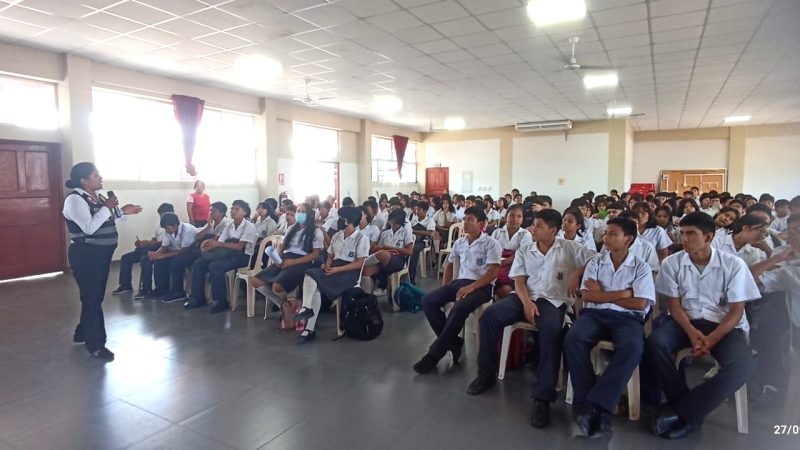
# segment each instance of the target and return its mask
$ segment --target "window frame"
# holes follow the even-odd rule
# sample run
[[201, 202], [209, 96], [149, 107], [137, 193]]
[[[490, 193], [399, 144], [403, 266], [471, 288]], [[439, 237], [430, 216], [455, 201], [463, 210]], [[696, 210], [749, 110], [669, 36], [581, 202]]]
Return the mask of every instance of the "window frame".
[[[409, 153], [407, 151], [404, 158], [403, 167], [404, 178], [395, 181], [387, 180], [380, 180], [380, 171], [377, 165], [390, 163], [396, 172], [397, 164], [394, 146], [394, 141], [392, 137], [376, 134], [371, 134], [371, 177], [372, 183], [401, 186], [406, 185], [414, 185], [418, 184], [418, 176], [417, 171], [419, 163], [417, 159], [418, 155], [419, 142], [409, 139], [409, 145], [414, 144], [413, 162], [408, 162], [407, 158]], [[379, 140], [385, 140], [389, 142], [391, 155], [390, 159], [376, 157], [376, 142]], [[408, 166], [413, 166], [413, 180], [410, 181], [405, 178], [409, 171], [405, 169]]]

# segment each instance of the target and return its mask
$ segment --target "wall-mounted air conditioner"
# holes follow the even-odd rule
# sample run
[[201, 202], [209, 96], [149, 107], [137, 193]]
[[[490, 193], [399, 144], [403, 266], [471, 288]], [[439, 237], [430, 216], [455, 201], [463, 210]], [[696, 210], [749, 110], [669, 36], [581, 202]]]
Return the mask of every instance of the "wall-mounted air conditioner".
[[515, 125], [515, 129], [520, 132], [556, 131], [562, 131], [572, 129], [572, 120], [558, 120], [556, 121], [550, 121], [532, 122], [518, 123]]

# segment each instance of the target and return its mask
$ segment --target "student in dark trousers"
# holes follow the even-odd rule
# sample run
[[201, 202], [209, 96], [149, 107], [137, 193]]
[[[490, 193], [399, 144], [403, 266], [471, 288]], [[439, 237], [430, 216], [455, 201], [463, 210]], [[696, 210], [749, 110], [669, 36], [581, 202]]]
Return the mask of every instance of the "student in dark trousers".
[[[679, 439], [700, 428], [705, 417], [743, 385], [755, 373], [755, 362], [746, 337], [748, 322], [744, 314], [745, 302], [760, 298], [760, 294], [747, 264], [739, 257], [713, 249], [711, 245], [715, 232], [715, 224], [710, 215], [696, 211], [684, 217], [680, 224], [683, 250], [666, 258], [656, 280], [656, 291], [667, 297], [670, 319], [654, 330], [646, 341], [647, 358], [668, 400], [668, 406], [655, 416], [651, 424], [653, 433], [668, 439]], [[693, 358], [711, 354], [721, 367], [714, 377], [690, 390], [675, 365], [675, 354], [683, 348], [691, 348]]]
[[156, 286], [163, 286], [166, 291], [161, 303], [186, 302], [186, 295], [184, 287], [184, 275], [187, 267], [192, 265], [194, 258], [191, 248], [195, 241], [195, 237], [198, 231], [194, 226], [188, 223], [181, 223], [177, 215], [173, 213], [166, 213], [161, 218], [161, 225], [165, 231], [164, 236], [159, 249], [148, 253], [147, 258], [142, 261], [143, 271], [147, 267], [155, 272]]
[[412, 254], [408, 266], [410, 279], [412, 283], [416, 283], [416, 277], [420, 253], [426, 248], [430, 246], [433, 239], [433, 235], [435, 231], [435, 221], [426, 214], [430, 205], [426, 202], [418, 202], [413, 208], [412, 216], [410, 221], [412, 232], [415, 237], [415, 241]]
[[[482, 207], [469, 207], [464, 212], [464, 236], [456, 241], [448, 258], [441, 287], [427, 294], [422, 301], [423, 310], [430, 325], [437, 337], [421, 360], [414, 365], [413, 369], [422, 375], [434, 371], [437, 363], [449, 350], [452, 354], [454, 363], [459, 362], [464, 340], [458, 336], [469, 314], [492, 298], [493, 282], [498, 275], [501, 259], [501, 249], [499, 243], [481, 231], [486, 223], [486, 216]], [[448, 315], [443, 312], [444, 305], [455, 302]], [[459, 271], [455, 280], [453, 264], [459, 263]]]
[[[581, 290], [583, 305], [579, 317], [567, 333], [564, 343], [564, 353], [570, 373], [573, 390], [573, 418], [578, 427], [578, 436], [591, 437], [610, 433], [610, 416], [616, 407], [629, 378], [641, 360], [644, 347], [644, 324], [646, 315], [655, 303], [655, 291], [652, 273], [649, 264], [628, 251], [630, 246], [637, 238], [637, 226], [633, 221], [623, 218], [615, 218], [608, 221], [603, 243], [608, 251], [591, 259], [585, 269]], [[591, 353], [600, 340], [610, 340], [614, 346], [613, 357], [601, 376], [596, 378]]]
[[80, 319], [73, 336], [73, 342], [84, 343], [91, 356], [102, 360], [109, 361], [114, 359], [114, 354], [105, 347], [106, 341], [102, 303], [106, 288], [111, 260], [119, 239], [115, 222], [127, 215], [138, 214], [143, 209], [139, 206], [129, 204], [119, 208], [117, 197], [105, 198], [97, 192], [103, 188], [103, 180], [93, 163], [83, 162], [72, 167], [69, 180], [65, 182], [65, 186], [73, 191], [65, 199], [63, 213], [71, 241], [68, 252], [69, 264], [80, 291], [81, 309]]
[[[148, 252], [157, 250], [161, 245], [164, 233], [163, 229], [159, 223], [157, 226], [152, 239], [145, 241], [138, 240], [134, 242], [135, 247], [133, 251], [122, 255], [120, 262], [119, 277], [119, 286], [111, 293], [116, 295], [133, 291], [132, 278], [132, 268], [134, 264], [142, 262], [147, 256]], [[157, 210], [159, 217], [168, 212], [174, 212], [174, 208], [172, 204], [168, 203], [162, 203]], [[147, 291], [151, 290], [153, 286], [148, 286]]]
[[539, 335], [540, 354], [537, 379], [533, 393], [534, 403], [531, 420], [532, 427], [542, 428], [550, 424], [550, 403], [556, 400], [556, 389], [561, 362], [565, 312], [574, 303], [585, 264], [597, 254], [580, 243], [555, 238], [562, 225], [562, 216], [557, 210], [543, 209], [535, 214], [533, 226], [529, 228], [534, 241], [518, 249], [508, 276], [515, 280], [515, 293], [496, 302], [483, 313], [480, 320], [480, 344], [478, 358], [478, 375], [468, 388], [468, 394], [477, 395], [494, 385], [497, 374], [497, 342], [504, 328], [518, 322], [525, 321], [536, 325]]

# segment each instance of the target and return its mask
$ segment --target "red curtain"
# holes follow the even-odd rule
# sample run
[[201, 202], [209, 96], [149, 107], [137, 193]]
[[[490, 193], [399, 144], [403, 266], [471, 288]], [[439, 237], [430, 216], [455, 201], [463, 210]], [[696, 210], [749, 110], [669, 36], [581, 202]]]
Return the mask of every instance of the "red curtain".
[[397, 135], [393, 135], [393, 140], [397, 163], [397, 169], [399, 177], [402, 178], [402, 171], [403, 161], [409, 139], [408, 137], [401, 136]]
[[175, 116], [180, 125], [182, 130], [183, 146], [185, 158], [185, 166], [187, 173], [193, 176], [197, 175], [196, 169], [192, 162], [196, 139], [197, 128], [201, 121], [204, 108], [204, 100], [194, 97], [172, 94], [172, 100]]

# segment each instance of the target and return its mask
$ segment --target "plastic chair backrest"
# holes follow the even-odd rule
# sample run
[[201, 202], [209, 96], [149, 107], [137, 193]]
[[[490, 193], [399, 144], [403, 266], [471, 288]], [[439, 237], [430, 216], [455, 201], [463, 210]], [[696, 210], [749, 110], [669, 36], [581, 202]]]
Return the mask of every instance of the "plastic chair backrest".
[[[266, 237], [261, 241], [259, 249], [259, 255], [263, 255], [266, 249], [268, 243], [272, 243], [272, 247], [273, 246], [277, 252], [281, 252], [283, 247], [283, 243], [284, 235], [272, 235]], [[267, 266], [273, 264], [272, 260], [268, 259]]]
[[452, 224], [449, 229], [447, 238], [446, 249], [451, 251], [454, 243], [454, 239], [453, 236], [456, 235], [456, 239], [462, 236], [463, 230], [463, 222], [458, 222]]

